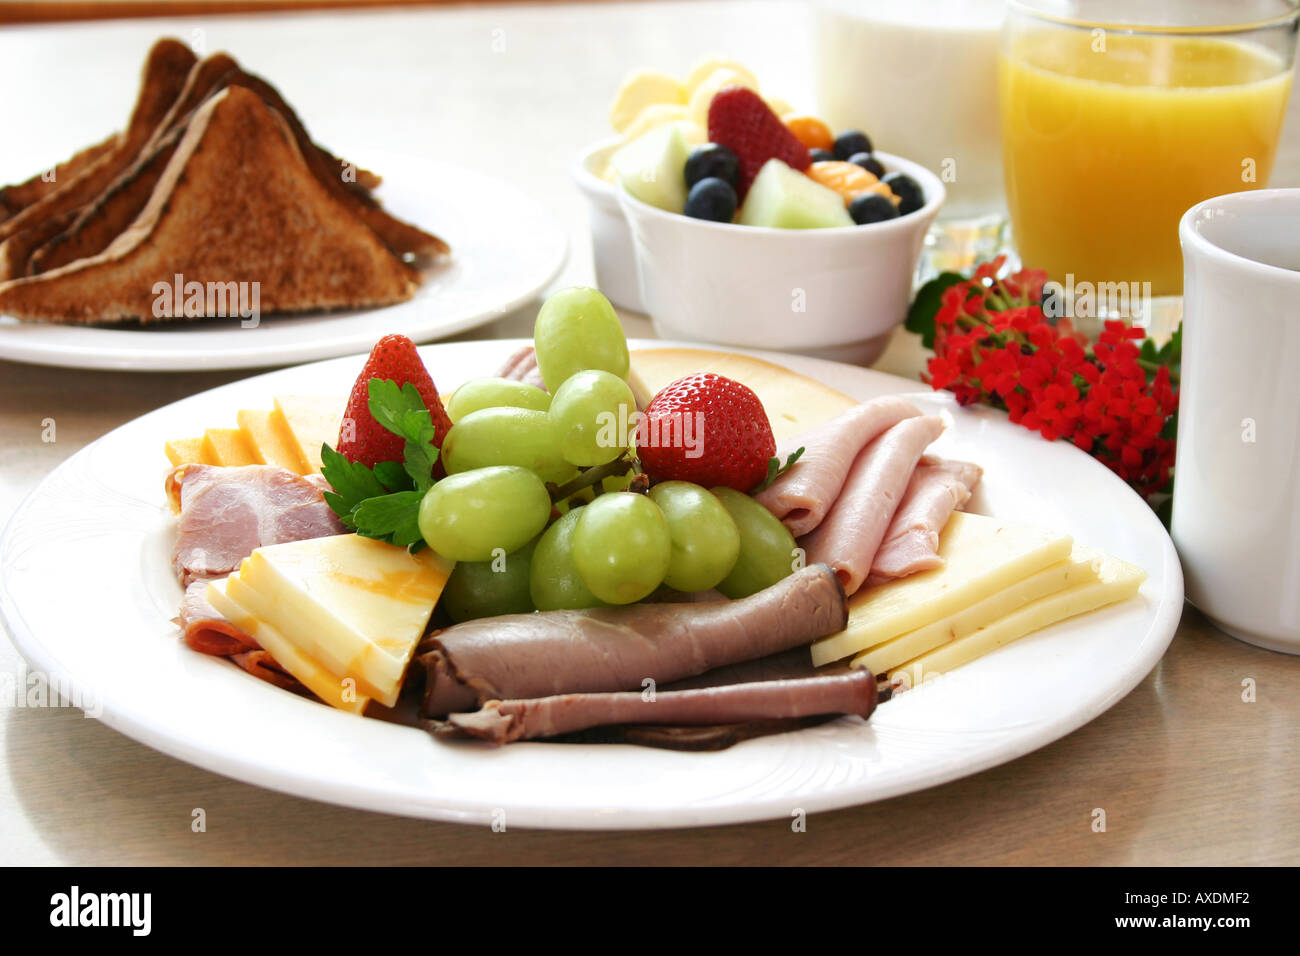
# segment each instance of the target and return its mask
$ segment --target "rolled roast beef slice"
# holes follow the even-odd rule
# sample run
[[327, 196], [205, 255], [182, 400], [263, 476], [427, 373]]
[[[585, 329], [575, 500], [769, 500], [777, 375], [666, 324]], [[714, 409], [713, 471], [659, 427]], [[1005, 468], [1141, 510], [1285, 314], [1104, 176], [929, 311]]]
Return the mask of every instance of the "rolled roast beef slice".
[[982, 468], [972, 463], [927, 457], [919, 463], [873, 562], [868, 583], [877, 583], [941, 566], [944, 562], [937, 554], [939, 535], [953, 511], [963, 506], [982, 475]]
[[491, 700], [527, 699], [567, 694], [641, 690], [647, 678], [661, 685], [720, 667], [806, 645], [817, 638], [841, 630], [847, 624], [847, 601], [837, 575], [826, 565], [809, 565], [766, 589], [741, 600], [712, 603], [632, 605], [626, 607], [552, 611], [481, 619], [459, 624], [425, 638], [418, 659], [427, 674], [422, 716], [431, 718], [471, 710]]
[[876, 554], [925, 448], [938, 437], [944, 427], [942, 419], [936, 416], [907, 418], [892, 427], [865, 448], [854, 462], [843, 488], [826, 517], [812, 533], [800, 539], [809, 561], [826, 563], [834, 568], [848, 595], [854, 594], [868, 578]]
[[435, 733], [470, 736], [501, 744], [523, 739], [546, 738], [599, 726], [625, 724], [710, 725], [796, 718], [828, 714], [855, 714], [866, 719], [876, 707], [877, 693], [874, 675], [862, 669], [837, 676], [740, 684], [691, 690], [656, 693], [652, 698], [639, 692], [570, 694], [529, 700], [490, 701], [477, 712], [452, 714]]
[[860, 452], [876, 438], [901, 421], [922, 414], [915, 405], [897, 396], [886, 396], [853, 407], [810, 431], [780, 443], [776, 452], [783, 463], [799, 446], [806, 449], [799, 460], [770, 486], [756, 496], [797, 538], [817, 528], [836, 501]]

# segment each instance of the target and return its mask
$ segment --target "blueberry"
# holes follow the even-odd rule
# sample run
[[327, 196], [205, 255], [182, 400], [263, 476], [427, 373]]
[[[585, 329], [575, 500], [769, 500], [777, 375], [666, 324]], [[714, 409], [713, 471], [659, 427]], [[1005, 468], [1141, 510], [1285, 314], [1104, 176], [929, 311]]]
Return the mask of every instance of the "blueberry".
[[717, 222], [730, 222], [734, 216], [738, 203], [736, 191], [727, 181], [716, 177], [708, 177], [700, 180], [691, 187], [684, 208], [684, 214], [689, 217]]
[[869, 153], [857, 153], [849, 158], [848, 162], [858, 165], [867, 170], [877, 177], [877, 179], [882, 179], [885, 175], [885, 168], [881, 162]]
[[842, 161], [851, 161], [850, 157], [858, 153], [873, 153], [872, 143], [866, 134], [857, 130], [850, 130], [841, 133], [836, 137], [834, 145], [834, 153], [836, 158]]
[[731, 185], [734, 191], [738, 186], [740, 174], [740, 163], [735, 153], [727, 147], [719, 144], [709, 143], [693, 149], [684, 167], [686, 185], [689, 189], [706, 178], [718, 178]]
[[810, 149], [811, 161], [815, 163], [820, 162], [835, 161], [835, 154], [829, 150], [821, 149]]
[[890, 187], [894, 194], [900, 198], [901, 203], [898, 208], [900, 215], [906, 215], [923, 207], [926, 201], [922, 187], [911, 177], [902, 173], [894, 172], [883, 177], [882, 181]]
[[856, 224], [861, 225], [882, 221], [898, 217], [900, 213], [891, 201], [886, 197], [877, 193], [868, 192], [858, 196], [851, 202], [848, 208], [849, 213]]

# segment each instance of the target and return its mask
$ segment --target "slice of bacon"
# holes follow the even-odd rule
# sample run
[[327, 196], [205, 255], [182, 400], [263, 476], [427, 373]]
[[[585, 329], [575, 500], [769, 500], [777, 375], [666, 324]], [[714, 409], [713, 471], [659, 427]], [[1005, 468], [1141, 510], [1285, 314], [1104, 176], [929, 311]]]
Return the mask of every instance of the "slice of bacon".
[[345, 529], [324, 499], [321, 483], [276, 466], [260, 465], [229, 467], [190, 464], [177, 469], [169, 480], [178, 490], [180, 505], [179, 529], [172, 564], [183, 586], [200, 577], [219, 577], [230, 573], [258, 547], [343, 533]]
[[834, 676], [740, 684], [648, 694], [642, 692], [578, 693], [523, 700], [489, 701], [479, 711], [452, 714], [433, 732], [485, 739], [498, 745], [518, 740], [550, 737], [600, 726], [626, 724], [699, 725], [733, 724], [764, 720], [782, 720], [828, 714], [854, 714], [867, 719], [878, 703], [875, 676], [865, 669]]
[[792, 439], [783, 440], [777, 447], [777, 457], [782, 463], [801, 446], [805, 449], [799, 460], [755, 498], [784, 523], [794, 537], [801, 537], [815, 530], [835, 503], [859, 455], [866, 446], [890, 428], [904, 420], [922, 414], [915, 405], [897, 396], [886, 396], [853, 407], [821, 425]]
[[951, 461], [925, 456], [919, 463], [873, 562], [868, 585], [943, 566], [943, 560], [937, 553], [940, 534], [953, 511], [965, 504], [982, 475], [981, 467], [970, 462]]
[[943, 420], [937, 416], [905, 418], [869, 444], [854, 462], [843, 487], [826, 517], [813, 532], [799, 540], [809, 562], [823, 562], [835, 569], [847, 594], [852, 595], [861, 587], [870, 573], [876, 554], [925, 448], [938, 437], [944, 428]]

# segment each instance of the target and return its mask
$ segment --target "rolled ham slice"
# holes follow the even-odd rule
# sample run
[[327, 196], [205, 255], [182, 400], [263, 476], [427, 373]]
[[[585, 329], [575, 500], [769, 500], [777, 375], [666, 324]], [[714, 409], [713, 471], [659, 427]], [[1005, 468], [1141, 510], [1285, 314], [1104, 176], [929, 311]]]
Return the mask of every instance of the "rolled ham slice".
[[625, 607], [553, 611], [488, 618], [462, 623], [427, 637], [417, 659], [427, 672], [422, 717], [434, 718], [475, 709], [492, 700], [518, 700], [570, 694], [640, 691], [648, 678], [660, 686], [716, 668], [788, 650], [844, 628], [847, 622], [847, 601], [837, 575], [826, 565], [809, 565], [763, 591], [740, 600], [711, 603], [635, 605]]
[[226, 576], [258, 547], [343, 533], [345, 529], [323, 498], [322, 482], [305, 478], [285, 469], [266, 465], [231, 467], [188, 464], [175, 472], [170, 480], [178, 486], [180, 505], [179, 529], [173, 557], [173, 566], [184, 587], [197, 578]]
[[943, 560], [937, 553], [940, 533], [953, 511], [965, 504], [982, 475], [982, 468], [972, 463], [927, 457], [921, 460], [913, 474], [907, 490], [887, 530], [883, 541], [874, 559], [868, 583], [873, 584], [942, 566]]
[[945, 425], [938, 416], [910, 417], [893, 426], [868, 445], [853, 463], [838, 497], [825, 518], [812, 533], [800, 539], [808, 561], [825, 563], [834, 568], [848, 596], [856, 593], [870, 574], [876, 554], [925, 448], [938, 437]]
[[480, 711], [452, 714], [436, 732], [470, 736], [501, 744], [518, 740], [549, 737], [600, 726], [624, 724], [712, 725], [774, 719], [781, 720], [827, 714], [855, 714], [867, 719], [878, 702], [875, 677], [867, 670], [859, 670], [836, 676], [739, 684], [690, 690], [660, 692], [652, 696], [637, 692], [567, 694], [528, 700], [489, 701]]
[[795, 464], [755, 497], [777, 517], [797, 538], [810, 533], [822, 522], [840, 494], [856, 460], [866, 446], [886, 431], [903, 420], [919, 416], [921, 411], [910, 402], [896, 396], [887, 396], [852, 407], [824, 424], [778, 445], [777, 456], [782, 463], [801, 446], [806, 450]]
[[191, 582], [185, 591], [177, 621], [183, 632], [183, 637], [187, 645], [197, 652], [221, 656], [229, 656], [261, 648], [255, 639], [223, 617], [206, 599], [206, 591], [209, 579], [201, 578]]

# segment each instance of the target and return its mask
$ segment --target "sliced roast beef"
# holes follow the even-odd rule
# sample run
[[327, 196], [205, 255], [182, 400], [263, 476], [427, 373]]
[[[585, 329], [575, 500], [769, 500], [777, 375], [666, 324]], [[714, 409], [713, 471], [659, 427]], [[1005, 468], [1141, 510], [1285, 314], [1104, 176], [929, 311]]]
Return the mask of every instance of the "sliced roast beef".
[[170, 481], [179, 487], [179, 528], [172, 566], [185, 587], [196, 578], [225, 576], [258, 547], [342, 533], [346, 530], [324, 500], [320, 484], [277, 466], [261, 465], [234, 467], [187, 465], [176, 471]]
[[662, 685], [720, 667], [781, 652], [843, 629], [847, 622], [847, 601], [837, 575], [826, 565], [809, 565], [759, 593], [740, 600], [711, 603], [632, 605], [626, 607], [552, 611], [472, 620], [433, 634], [422, 643], [418, 659], [427, 675], [422, 715], [428, 719], [471, 710], [491, 700], [516, 700], [568, 694], [641, 690], [646, 679]]
[[755, 498], [782, 521], [795, 537], [801, 537], [817, 528], [836, 501], [858, 456], [867, 445], [899, 422], [922, 414], [913, 404], [897, 396], [886, 396], [853, 407], [814, 429], [780, 443], [777, 450], [778, 457], [783, 462], [799, 447], [806, 449], [799, 460], [766, 489]]
[[972, 463], [927, 457], [919, 463], [873, 562], [869, 583], [877, 583], [941, 566], [944, 562], [937, 554], [940, 533], [951, 514], [965, 503], [982, 475], [982, 468]]
[[499, 744], [525, 739], [550, 737], [598, 726], [626, 724], [710, 725], [805, 717], [826, 714], [855, 714], [866, 719], [875, 708], [877, 697], [876, 680], [869, 671], [859, 670], [836, 676], [750, 683], [650, 694], [642, 692], [590, 693], [567, 694], [528, 700], [491, 701], [475, 712], [451, 714], [438, 732], [480, 738]]
[[814, 531], [799, 540], [810, 562], [824, 562], [834, 568], [849, 595], [855, 593], [868, 577], [876, 554], [925, 448], [938, 437], [944, 427], [942, 419], [936, 416], [907, 418], [890, 428], [867, 446], [853, 463], [843, 487], [827, 515]]

